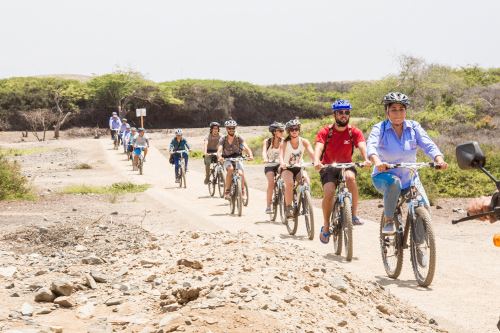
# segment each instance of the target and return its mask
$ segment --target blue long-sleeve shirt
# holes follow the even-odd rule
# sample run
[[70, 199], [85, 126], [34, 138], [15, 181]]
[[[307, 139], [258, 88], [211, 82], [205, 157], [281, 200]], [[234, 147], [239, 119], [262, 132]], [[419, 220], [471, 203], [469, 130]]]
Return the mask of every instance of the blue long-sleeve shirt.
[[110, 129], [115, 130], [120, 130], [122, 124], [121, 120], [117, 117], [116, 118], [112, 117], [110, 117], [109, 121], [109, 125]]
[[177, 139], [175, 138], [171, 141], [170, 146], [170, 151], [189, 150], [190, 150], [190, 145], [188, 144], [186, 139], [184, 139], [184, 138], [179, 141], [175, 140]]
[[[417, 147], [420, 147], [433, 161], [436, 156], [443, 155], [437, 146], [417, 121], [405, 120], [403, 124], [403, 131], [400, 139], [388, 119], [375, 125], [372, 129], [367, 142], [367, 156], [377, 155], [381, 161], [392, 164], [405, 162], [410, 163], [416, 162]], [[407, 188], [411, 182], [409, 170], [404, 168], [398, 168], [385, 171], [400, 177], [402, 188]], [[372, 177], [380, 173], [375, 166]]]

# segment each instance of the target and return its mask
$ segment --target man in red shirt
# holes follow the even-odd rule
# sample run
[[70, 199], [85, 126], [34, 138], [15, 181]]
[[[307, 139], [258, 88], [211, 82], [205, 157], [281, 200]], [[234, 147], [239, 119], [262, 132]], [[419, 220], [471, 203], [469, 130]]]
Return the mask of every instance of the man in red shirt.
[[[324, 223], [320, 236], [320, 240], [324, 243], [328, 243], [329, 239], [329, 219], [331, 214], [336, 185], [341, 170], [333, 168], [322, 168], [326, 165], [333, 163], [348, 163], [352, 162], [352, 154], [356, 146], [359, 149], [364, 161], [366, 167], [372, 165], [367, 156], [366, 143], [362, 131], [350, 125], [349, 126], [350, 113], [352, 108], [348, 100], [337, 100], [332, 105], [334, 120], [334, 124], [326, 126], [319, 131], [316, 136], [315, 155], [314, 165], [320, 173], [324, 195], [322, 204]], [[355, 179], [356, 175], [356, 170], [354, 167], [346, 170], [345, 174], [347, 186], [352, 195], [352, 208], [353, 224], [357, 225], [361, 225], [362, 223], [357, 216], [358, 196], [358, 191]]]

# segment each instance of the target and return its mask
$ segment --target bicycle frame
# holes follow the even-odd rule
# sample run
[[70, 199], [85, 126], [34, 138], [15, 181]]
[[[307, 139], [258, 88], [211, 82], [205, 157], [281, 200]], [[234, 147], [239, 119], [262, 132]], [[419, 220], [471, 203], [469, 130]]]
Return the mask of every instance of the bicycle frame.
[[401, 223], [397, 232], [402, 240], [402, 245], [404, 249], [408, 248], [408, 241], [410, 226], [413, 233], [416, 220], [415, 208], [422, 205], [422, 196], [415, 183], [416, 175], [418, 169], [426, 167], [435, 167], [436, 165], [432, 163], [402, 163], [391, 165], [389, 165], [389, 168], [405, 168], [410, 170], [410, 176], [411, 182], [409, 188], [401, 192], [396, 208], [397, 213], [402, 216], [402, 207], [405, 202], [407, 203], [408, 211], [404, 231]]

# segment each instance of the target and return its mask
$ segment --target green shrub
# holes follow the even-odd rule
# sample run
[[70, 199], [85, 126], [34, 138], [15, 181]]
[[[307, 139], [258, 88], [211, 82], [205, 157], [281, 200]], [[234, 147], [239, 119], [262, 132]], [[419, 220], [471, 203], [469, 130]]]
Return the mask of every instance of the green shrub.
[[23, 199], [33, 199], [34, 195], [30, 189], [28, 185], [27, 180], [21, 173], [19, 164], [15, 162], [10, 161], [2, 155], [0, 153], [0, 200]]

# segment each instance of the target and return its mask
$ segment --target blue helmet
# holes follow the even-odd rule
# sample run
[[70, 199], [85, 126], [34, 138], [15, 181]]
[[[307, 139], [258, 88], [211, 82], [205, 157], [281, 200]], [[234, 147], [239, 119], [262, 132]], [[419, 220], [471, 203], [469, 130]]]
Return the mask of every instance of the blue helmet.
[[348, 100], [338, 99], [332, 105], [332, 110], [336, 111], [337, 110], [350, 110], [353, 108]]

